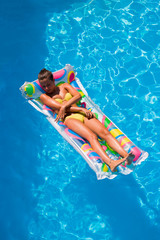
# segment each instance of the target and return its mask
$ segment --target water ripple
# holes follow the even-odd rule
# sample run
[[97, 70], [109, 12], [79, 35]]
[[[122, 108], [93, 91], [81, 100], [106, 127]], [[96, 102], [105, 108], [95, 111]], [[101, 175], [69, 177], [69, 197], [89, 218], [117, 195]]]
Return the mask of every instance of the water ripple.
[[[138, 195], [139, 207], [143, 208], [147, 216], [155, 226], [159, 226], [159, 204], [160, 200], [159, 195], [159, 168], [160, 154], [159, 150], [160, 116], [159, 108], [160, 92], [159, 76], [160, 74], [160, 59], [159, 55], [160, 29], [159, 18], [160, 8], [159, 1], [140, 0], [110, 1], [105, 0], [98, 1], [94, 0], [87, 3], [76, 3], [68, 10], [62, 13], [54, 13], [48, 24], [46, 34], [46, 43], [49, 51], [49, 55], [46, 59], [46, 66], [53, 71], [53, 66], [58, 69], [69, 63], [75, 67], [78, 72], [78, 76], [92, 98], [109, 117], [140, 147], [149, 152], [150, 156], [148, 160], [144, 165], [137, 168], [135, 178], [141, 188], [145, 193], [146, 198], [142, 198]], [[93, 176], [85, 163], [81, 158], [61, 137], [56, 135], [56, 140], [48, 135], [43, 139], [47, 139], [47, 143], [41, 155], [41, 165], [38, 170], [43, 177], [44, 181], [43, 185], [38, 189], [33, 189], [33, 191], [39, 198], [37, 205], [38, 218], [40, 223], [39, 230], [41, 236], [43, 232], [43, 239], [74, 239], [113, 239], [111, 228], [107, 215], [98, 212], [96, 205], [87, 199], [85, 184], [82, 180], [88, 175], [87, 181], [92, 181], [89, 176]], [[30, 227], [30, 232], [33, 237], [38, 228], [34, 221]], [[54, 151], [53, 152], [52, 145], [56, 146]]]

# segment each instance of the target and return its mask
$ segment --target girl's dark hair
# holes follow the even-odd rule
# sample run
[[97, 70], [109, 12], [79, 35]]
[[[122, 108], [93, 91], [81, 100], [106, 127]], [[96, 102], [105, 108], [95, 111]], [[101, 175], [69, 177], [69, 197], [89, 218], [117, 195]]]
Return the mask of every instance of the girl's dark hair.
[[46, 79], [53, 81], [54, 79], [52, 72], [44, 68], [39, 72], [38, 77], [38, 78], [41, 82], [41, 80]]

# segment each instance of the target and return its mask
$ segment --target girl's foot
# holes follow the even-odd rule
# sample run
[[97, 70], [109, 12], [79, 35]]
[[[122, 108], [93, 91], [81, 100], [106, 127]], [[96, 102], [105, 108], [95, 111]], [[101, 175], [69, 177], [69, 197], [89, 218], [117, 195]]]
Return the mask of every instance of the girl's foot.
[[112, 160], [110, 161], [110, 165], [109, 166], [112, 172], [115, 172], [116, 171], [116, 167], [117, 167], [125, 161], [126, 161], [129, 156], [128, 154], [126, 157], [118, 160]]

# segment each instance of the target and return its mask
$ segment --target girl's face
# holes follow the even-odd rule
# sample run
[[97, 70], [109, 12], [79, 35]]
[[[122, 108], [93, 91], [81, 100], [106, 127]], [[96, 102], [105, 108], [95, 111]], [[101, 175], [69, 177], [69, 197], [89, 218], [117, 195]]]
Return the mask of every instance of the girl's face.
[[46, 92], [47, 93], [52, 93], [55, 89], [55, 85], [54, 80], [52, 81], [48, 79], [44, 79], [40, 81], [40, 83], [42, 87]]

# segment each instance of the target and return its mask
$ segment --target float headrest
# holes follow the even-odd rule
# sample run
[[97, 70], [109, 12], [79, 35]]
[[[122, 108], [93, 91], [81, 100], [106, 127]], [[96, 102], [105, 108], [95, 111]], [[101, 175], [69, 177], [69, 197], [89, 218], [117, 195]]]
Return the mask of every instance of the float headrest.
[[[45, 93], [44, 89], [41, 86], [38, 79], [32, 82], [25, 82], [20, 88], [21, 91], [23, 96], [28, 99], [35, 99], [39, 98], [42, 93]], [[56, 86], [58, 86], [66, 82], [70, 84], [71, 82], [75, 80], [75, 77], [76, 73], [71, 65], [67, 64], [64, 68], [55, 72], [53, 72], [53, 78], [54, 76]]]

